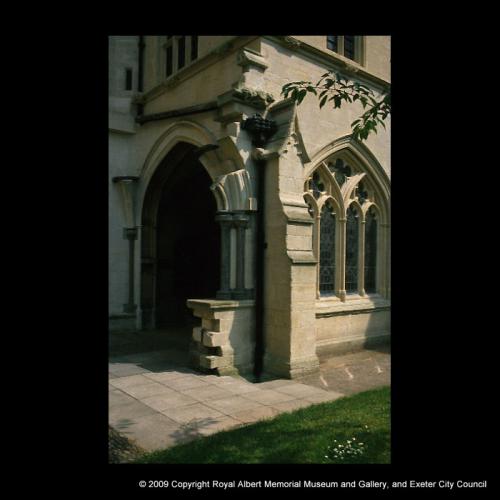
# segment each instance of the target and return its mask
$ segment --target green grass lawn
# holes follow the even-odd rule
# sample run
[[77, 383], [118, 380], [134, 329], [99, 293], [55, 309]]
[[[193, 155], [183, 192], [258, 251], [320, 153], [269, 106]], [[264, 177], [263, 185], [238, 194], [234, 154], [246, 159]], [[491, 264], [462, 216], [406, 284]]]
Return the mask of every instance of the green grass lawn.
[[[333, 402], [319, 404], [239, 428], [222, 432], [164, 450], [146, 454], [134, 463], [214, 463], [218, 464], [233, 463], [245, 464], [252, 463], [390, 463], [390, 387], [384, 387], [340, 399]], [[337, 446], [340, 451], [356, 443], [363, 451], [358, 455], [350, 455], [343, 459], [338, 458], [328, 459], [324, 455], [333, 455], [332, 451], [328, 451], [329, 446]]]

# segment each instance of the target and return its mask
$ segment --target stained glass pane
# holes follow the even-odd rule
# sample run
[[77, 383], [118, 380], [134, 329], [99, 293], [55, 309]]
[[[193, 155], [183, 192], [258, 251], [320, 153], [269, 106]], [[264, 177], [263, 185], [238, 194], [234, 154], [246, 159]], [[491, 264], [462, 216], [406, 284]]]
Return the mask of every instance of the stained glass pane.
[[198, 56], [198, 36], [192, 36], [191, 39], [191, 61], [194, 61]]
[[357, 211], [351, 204], [347, 211], [346, 234], [346, 272], [345, 281], [346, 292], [351, 293], [357, 292], [358, 288], [358, 253], [359, 219]]
[[367, 200], [369, 195], [362, 182], [359, 182], [359, 183], [356, 189], [356, 195], [361, 206], [366, 200]]
[[344, 56], [350, 59], [354, 60], [355, 58], [355, 36], [344, 36]]
[[365, 291], [368, 293], [376, 293], [376, 271], [377, 249], [377, 220], [374, 210], [369, 210], [366, 217], [365, 240]]
[[172, 74], [173, 66], [172, 47], [171, 45], [166, 48], [166, 75], [167, 77], [171, 75]]
[[327, 36], [327, 48], [333, 51], [338, 52], [338, 36]]
[[335, 294], [335, 216], [330, 205], [325, 204], [321, 212], [320, 225], [320, 249], [319, 288], [322, 296]]
[[334, 176], [339, 186], [341, 187], [347, 179], [347, 177], [351, 175], [351, 169], [342, 159], [338, 158], [334, 163], [328, 163], [328, 167]]
[[318, 172], [314, 172], [314, 173], [310, 183], [310, 187], [313, 192], [313, 196], [317, 199], [319, 198], [321, 194], [325, 189], [324, 183], [323, 182]]
[[185, 36], [183, 36], [179, 38], [178, 43], [178, 64], [177, 66], [179, 70], [184, 67], [185, 63]]

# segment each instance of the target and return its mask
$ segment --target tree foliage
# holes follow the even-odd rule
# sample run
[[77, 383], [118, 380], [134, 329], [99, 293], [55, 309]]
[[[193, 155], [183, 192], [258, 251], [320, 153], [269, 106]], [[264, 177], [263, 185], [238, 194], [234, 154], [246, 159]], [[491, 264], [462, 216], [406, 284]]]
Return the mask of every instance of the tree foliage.
[[291, 97], [299, 106], [308, 93], [314, 94], [319, 100], [320, 109], [328, 102], [332, 104], [334, 109], [341, 108], [343, 102], [352, 103], [359, 101], [365, 110], [363, 114], [351, 124], [353, 137], [360, 141], [366, 140], [370, 133], [377, 132], [377, 125], [381, 125], [385, 128], [385, 120], [391, 113], [391, 95], [390, 90], [377, 98], [374, 92], [368, 87], [357, 82], [352, 81], [338, 73], [330, 71], [322, 75], [321, 79], [315, 84], [309, 81], [300, 81], [287, 83], [282, 88], [281, 94], [286, 98]]

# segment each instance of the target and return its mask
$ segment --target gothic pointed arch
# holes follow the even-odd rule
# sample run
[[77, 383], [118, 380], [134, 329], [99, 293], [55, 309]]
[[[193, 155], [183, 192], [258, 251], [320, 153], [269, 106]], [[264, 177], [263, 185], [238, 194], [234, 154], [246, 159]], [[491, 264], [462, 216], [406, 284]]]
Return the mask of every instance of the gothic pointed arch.
[[[337, 140], [326, 146], [316, 153], [305, 170], [304, 184], [305, 188], [304, 198], [315, 215], [314, 244], [320, 255], [319, 263], [317, 292], [319, 299], [331, 295], [331, 290], [323, 283], [331, 274], [331, 262], [335, 262], [336, 298], [344, 301], [351, 295], [363, 297], [368, 294], [379, 294], [388, 299], [389, 280], [390, 202], [390, 181], [384, 169], [365, 145], [353, 140], [349, 135]], [[334, 240], [328, 235], [322, 235], [323, 229], [331, 234], [331, 224], [326, 221], [323, 208], [329, 198], [331, 205], [336, 207], [336, 235]]]

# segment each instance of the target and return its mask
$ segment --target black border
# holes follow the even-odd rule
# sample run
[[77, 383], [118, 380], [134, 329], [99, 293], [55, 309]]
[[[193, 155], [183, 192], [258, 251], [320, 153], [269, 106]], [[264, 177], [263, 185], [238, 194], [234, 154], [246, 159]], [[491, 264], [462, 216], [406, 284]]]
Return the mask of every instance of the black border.
[[[321, 478], [325, 480], [372, 479], [447, 479], [488, 480], [489, 450], [496, 430], [493, 407], [491, 341], [495, 328], [486, 324], [494, 311], [483, 304], [478, 276], [467, 263], [475, 259], [480, 267], [489, 254], [478, 255], [481, 214], [471, 209], [465, 191], [477, 178], [479, 170], [470, 170], [477, 149], [465, 149], [472, 142], [463, 113], [466, 104], [457, 82], [463, 73], [452, 71], [464, 62], [449, 44], [446, 65], [436, 53], [431, 36], [424, 37], [404, 29], [382, 29], [372, 33], [392, 34], [393, 112], [392, 121], [392, 441], [392, 465], [383, 466], [316, 466], [312, 465], [260, 466], [149, 466], [107, 464], [107, 66], [107, 36], [123, 30], [105, 29], [58, 47], [58, 61], [63, 73], [57, 81], [57, 112], [47, 142], [57, 147], [62, 163], [47, 203], [54, 211], [58, 240], [54, 265], [63, 278], [56, 302], [46, 305], [49, 311], [55, 312], [60, 329], [58, 359], [54, 373], [64, 365], [64, 386], [74, 396], [54, 412], [55, 427], [64, 434], [65, 454], [58, 447], [54, 460], [59, 468], [77, 469], [78, 474], [101, 476], [112, 490], [136, 490], [138, 479], [185, 478], [198, 479], [260, 479]], [[446, 201], [460, 197], [462, 209], [449, 209]], [[60, 381], [53, 385], [55, 392], [62, 389]], [[317, 27], [311, 34], [328, 31]]]

